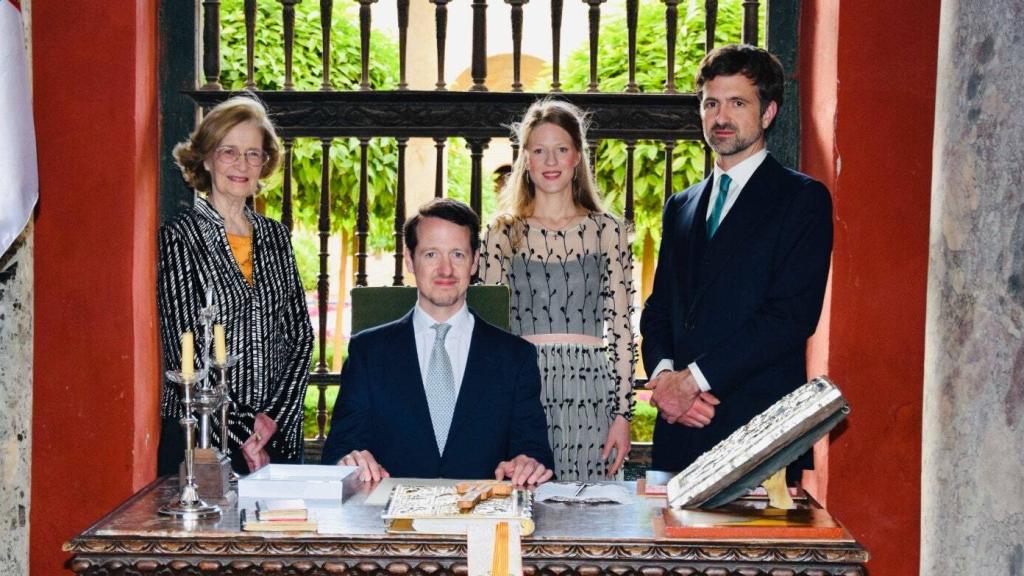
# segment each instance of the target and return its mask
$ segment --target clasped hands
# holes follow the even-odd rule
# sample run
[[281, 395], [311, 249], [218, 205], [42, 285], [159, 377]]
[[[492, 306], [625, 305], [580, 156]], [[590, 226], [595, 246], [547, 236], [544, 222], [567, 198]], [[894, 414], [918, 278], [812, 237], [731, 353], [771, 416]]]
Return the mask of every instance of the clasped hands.
[[651, 406], [657, 408], [661, 417], [670, 424], [678, 423], [689, 427], [702, 428], [710, 423], [715, 414], [715, 407], [720, 403], [719, 399], [709, 392], [702, 392], [695, 378], [688, 368], [680, 371], [667, 370], [659, 372], [645, 387], [653, 391], [650, 401]]
[[[549, 480], [554, 473], [538, 461], [525, 455], [519, 455], [511, 460], [500, 462], [495, 470], [495, 480], [503, 480], [507, 478], [516, 486], [537, 485]], [[360, 480], [364, 482], [377, 482], [390, 476], [386, 469], [378, 463], [370, 451], [366, 450], [354, 450], [342, 458], [338, 463], [342, 466], [358, 466]]]

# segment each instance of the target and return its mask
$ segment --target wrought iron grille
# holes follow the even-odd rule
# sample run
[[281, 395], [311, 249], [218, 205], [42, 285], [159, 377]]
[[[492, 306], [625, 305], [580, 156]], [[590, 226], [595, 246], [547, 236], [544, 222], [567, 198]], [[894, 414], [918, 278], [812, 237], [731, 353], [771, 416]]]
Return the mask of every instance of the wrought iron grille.
[[[481, 213], [483, 180], [481, 157], [491, 138], [508, 138], [508, 128], [535, 99], [554, 94], [589, 111], [593, 121], [588, 152], [593, 156], [601, 139], [616, 139], [626, 142], [624, 219], [634, 221], [634, 153], [637, 140], [659, 141], [665, 164], [664, 195], [672, 194], [672, 158], [678, 142], [702, 140], [697, 96], [681, 90], [675, 75], [680, 9], [698, 7], [704, 11], [705, 50], [714, 46], [719, 7], [718, 0], [659, 0], [664, 12], [666, 67], [662, 92], [641, 92], [636, 81], [637, 44], [639, 0], [625, 0], [620, 9], [625, 10], [629, 80], [623, 91], [607, 92], [598, 75], [598, 48], [606, 0], [569, 0], [587, 4], [589, 82], [585, 92], [563, 92], [560, 66], [564, 0], [534, 0], [534, 5], [549, 1], [552, 50], [549, 92], [525, 92], [521, 74], [524, 10], [530, 9], [530, 0], [503, 0], [511, 8], [508, 29], [513, 41], [513, 79], [505, 91], [487, 89], [487, 0], [454, 0], [472, 3], [472, 30], [448, 30], [449, 0], [428, 0], [433, 7], [437, 81], [433, 90], [409, 90], [407, 77], [410, 0], [383, 0], [397, 3], [399, 58], [399, 80], [395, 86], [371, 86], [369, 70], [371, 61], [370, 38], [375, 0], [347, 0], [358, 4], [361, 78], [357, 90], [337, 90], [331, 74], [333, 0], [319, 0], [323, 65], [320, 90], [295, 90], [292, 56], [295, 43], [295, 9], [301, 0], [261, 0], [279, 6], [283, 31], [284, 77], [279, 91], [255, 91], [268, 107], [285, 145], [282, 220], [291, 231], [294, 219], [294, 201], [291, 187], [292, 151], [296, 139], [318, 139], [325, 159], [335, 138], [358, 138], [360, 167], [356, 224], [355, 285], [367, 284], [368, 232], [367, 167], [370, 139], [393, 138], [397, 146], [396, 208], [393, 216], [394, 286], [403, 284], [403, 253], [401, 230], [406, 214], [405, 151], [410, 138], [433, 137], [437, 147], [434, 196], [443, 196], [443, 155], [447, 138], [464, 139], [471, 159], [470, 205]], [[162, 65], [164, 86], [180, 86], [194, 104], [176, 103], [174, 93], [164, 98], [165, 127], [191, 120], [191, 106], [210, 107], [235, 94], [221, 86], [221, 0], [198, 0], [188, 9], [167, 0], [161, 5], [164, 44], [183, 56], [179, 65]], [[326, 362], [328, 286], [327, 256], [330, 231], [330, 163], [322, 162], [318, 209], [319, 271], [317, 286], [319, 319], [311, 382], [318, 392], [317, 440], [324, 438], [328, 413], [325, 390], [340, 383], [340, 373], [330, 371]], [[471, 35], [471, 87], [465, 91], [451, 91], [445, 81], [445, 53], [451, 33]], [[257, 0], [244, 0], [246, 87], [253, 90], [257, 65], [253, 40], [257, 25]], [[796, 0], [776, 0], [765, 7], [770, 31], [774, 19], [789, 26], [784, 45], [794, 49]], [[758, 44], [760, 1], [743, 0], [742, 42]], [[190, 53], [174, 19], [192, 16], [196, 22], [192, 44], [204, 47], [198, 54]], [[163, 199], [163, 217], [187, 204]], [[793, 49], [783, 50], [783, 62], [791, 68]], [[163, 195], [175, 193], [165, 174]], [[705, 173], [710, 169], [710, 155], [705, 151]], [[201, 80], [194, 76], [201, 55]], [[179, 133], [164, 139], [165, 150]], [[782, 133], [795, 134], [795, 125]]]

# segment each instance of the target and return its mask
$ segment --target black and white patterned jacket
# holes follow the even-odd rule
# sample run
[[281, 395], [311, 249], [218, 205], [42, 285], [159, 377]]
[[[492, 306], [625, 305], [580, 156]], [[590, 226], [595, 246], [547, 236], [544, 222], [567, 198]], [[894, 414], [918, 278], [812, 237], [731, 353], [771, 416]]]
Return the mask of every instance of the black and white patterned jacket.
[[[160, 228], [157, 296], [164, 367], [176, 369], [181, 365], [180, 335], [187, 330], [195, 334], [195, 366], [200, 365], [199, 356], [206, 348], [198, 317], [209, 287], [220, 314], [215, 322], [224, 324], [228, 353], [241, 356], [231, 375], [232, 395], [236, 403], [229, 421], [229, 443], [233, 451], [252, 434], [255, 415], [263, 411], [277, 423], [278, 429], [267, 448], [272, 459], [297, 460], [302, 450], [303, 403], [306, 391], [313, 343], [313, 333], [288, 233], [282, 224], [246, 209], [246, 214], [253, 226], [253, 286], [248, 285], [230, 250], [222, 217], [205, 198], [197, 197], [194, 207]], [[165, 419], [179, 419], [181, 414], [178, 387], [164, 382], [160, 415]]]

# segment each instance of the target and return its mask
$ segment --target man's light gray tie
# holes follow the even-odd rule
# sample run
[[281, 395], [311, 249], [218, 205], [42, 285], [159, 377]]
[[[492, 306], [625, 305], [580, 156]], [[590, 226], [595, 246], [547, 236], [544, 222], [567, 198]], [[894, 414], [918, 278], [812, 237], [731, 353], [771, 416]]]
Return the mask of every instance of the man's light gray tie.
[[449, 431], [457, 398], [454, 383], [454, 375], [450, 359], [445, 346], [445, 338], [451, 327], [449, 324], [436, 324], [431, 327], [437, 332], [429, 361], [425, 385], [425, 390], [439, 453], [443, 454]]

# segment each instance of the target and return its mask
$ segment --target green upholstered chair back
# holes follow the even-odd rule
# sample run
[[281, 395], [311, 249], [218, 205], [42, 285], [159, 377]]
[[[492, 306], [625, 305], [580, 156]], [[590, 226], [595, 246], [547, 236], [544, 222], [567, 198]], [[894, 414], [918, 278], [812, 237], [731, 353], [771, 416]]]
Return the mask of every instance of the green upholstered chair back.
[[[383, 287], [356, 287], [351, 290], [352, 313], [351, 324], [351, 333], [355, 334], [363, 330], [395, 320], [407, 313], [416, 304], [417, 292], [416, 287], [396, 286]], [[484, 320], [505, 330], [509, 329], [510, 296], [509, 287], [502, 285], [474, 285], [469, 287], [467, 298], [468, 305]]]

